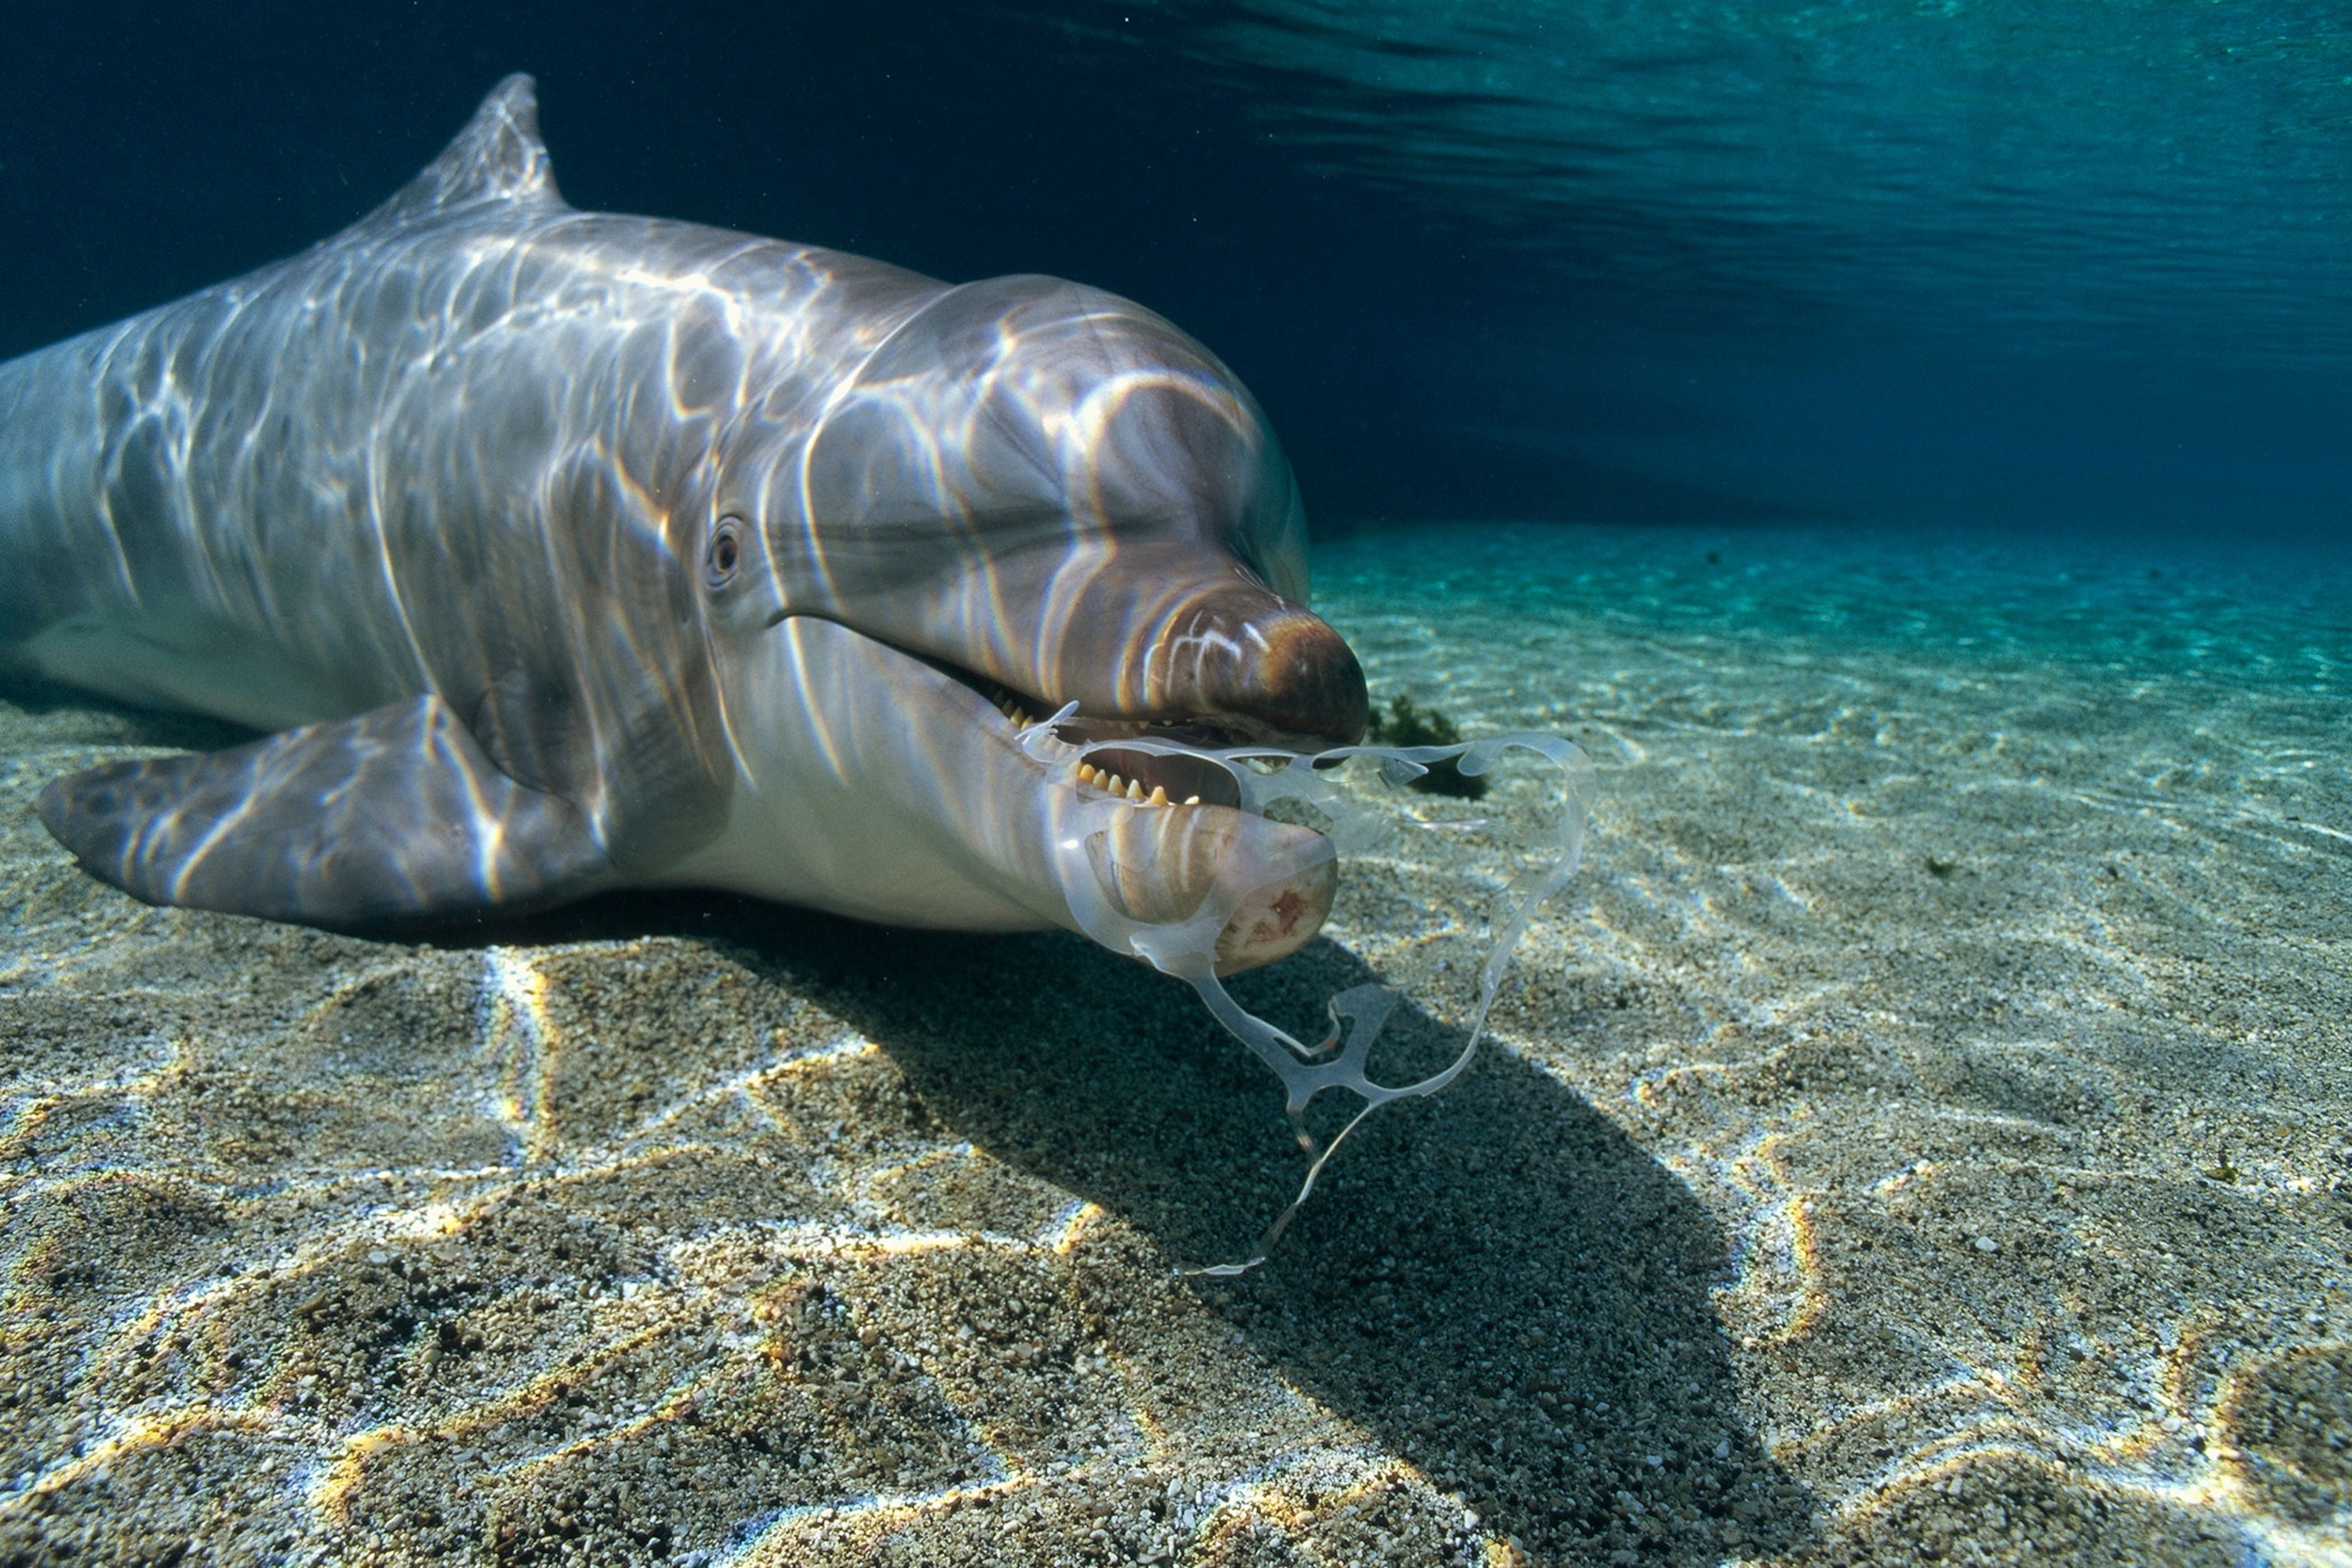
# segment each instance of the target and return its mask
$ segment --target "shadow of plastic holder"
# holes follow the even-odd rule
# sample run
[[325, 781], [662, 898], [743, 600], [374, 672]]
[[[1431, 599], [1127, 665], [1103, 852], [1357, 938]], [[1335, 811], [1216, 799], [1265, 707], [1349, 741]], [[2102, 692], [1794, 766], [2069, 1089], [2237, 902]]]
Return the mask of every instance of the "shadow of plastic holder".
[[[1459, 1076], [1473, 1059], [1513, 951], [1540, 906], [1579, 867], [1593, 784], [1591, 763], [1575, 743], [1558, 735], [1517, 732], [1442, 746], [1349, 746], [1307, 753], [1259, 745], [1212, 750], [1145, 736], [1120, 739], [1121, 751], [1192, 758], [1219, 767], [1232, 777], [1243, 812], [1263, 817], [1295, 802], [1329, 824], [1270, 875], [1235, 888], [1221, 877], [1190, 916], [1164, 922], [1141, 921], [1113, 905], [1097, 868], [1104, 839], [1128, 803], [1108, 797], [1078, 805], [1056, 847], [1063, 886], [1086, 933], [1113, 952], [1136, 955], [1194, 987], [1213, 1015], [1285, 1082], [1289, 1119], [1311, 1161], [1298, 1192], [1244, 1260], [1187, 1271], [1210, 1276], [1239, 1276], [1264, 1261], [1310, 1194], [1319, 1175], [1343, 1142], [1372, 1112], [1395, 1100], [1435, 1094]], [[1382, 781], [1400, 789], [1446, 758], [1473, 778], [1489, 773], [1514, 749], [1533, 753], [1559, 769], [1563, 795], [1560, 815], [1529, 841], [1507, 846], [1532, 862], [1509, 882], [1496, 909], [1465, 1044], [1445, 1068], [1409, 1085], [1391, 1087], [1371, 1081], [1366, 1070], [1371, 1048], [1402, 998], [1391, 986], [1355, 985], [1328, 999], [1331, 1033], [1310, 1047], [1236, 1003], [1214, 972], [1217, 938], [1249, 897], [1335, 858], [1381, 849], [1396, 839], [1400, 820], [1339, 793], [1322, 772], [1353, 756], [1381, 759]], [[1072, 766], [1087, 748], [1062, 741], [1055, 729], [1076, 713], [1074, 703], [1023, 731], [1019, 742], [1031, 756], [1052, 766]], [[1364, 1103], [1328, 1142], [1319, 1144], [1305, 1122], [1311, 1101], [1333, 1088], [1353, 1092]], [[1406, 817], [1423, 830], [1491, 830], [1492, 817], [1431, 822]]]

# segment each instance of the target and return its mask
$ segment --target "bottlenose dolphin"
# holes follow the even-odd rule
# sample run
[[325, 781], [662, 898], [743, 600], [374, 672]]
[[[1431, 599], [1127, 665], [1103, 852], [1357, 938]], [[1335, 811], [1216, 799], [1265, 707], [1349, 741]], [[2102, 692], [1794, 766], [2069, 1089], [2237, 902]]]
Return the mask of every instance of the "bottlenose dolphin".
[[1150, 310], [1095, 289], [1030, 275], [952, 286], [857, 257], [686, 224], [573, 210], [553, 184], [530, 78], [512, 76], [419, 178], [341, 234], [289, 260], [0, 366], [0, 658], [122, 702], [204, 712], [277, 733], [229, 751], [108, 765], [50, 782], [41, 820], [90, 872], [142, 900], [341, 928], [438, 921], [638, 885], [706, 885], [894, 923], [986, 930], [1177, 921], [1213, 910], [1219, 973], [1271, 960], [1307, 941], [1328, 910], [1335, 873], [1316, 833], [1241, 810], [1226, 773], [1169, 750], [1121, 750], [1120, 740], [1314, 749], [1356, 741], [1368, 718], [1363, 674], [1341, 637], [1307, 610], [1303, 512], [1288, 465], [1255, 402], [1209, 352]]

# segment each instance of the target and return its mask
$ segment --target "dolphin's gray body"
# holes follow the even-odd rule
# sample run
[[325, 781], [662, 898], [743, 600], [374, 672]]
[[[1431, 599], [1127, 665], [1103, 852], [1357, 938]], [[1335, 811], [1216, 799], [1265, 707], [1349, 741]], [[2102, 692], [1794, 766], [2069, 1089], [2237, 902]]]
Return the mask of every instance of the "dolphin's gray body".
[[[345, 233], [287, 262], [0, 366], [0, 658], [118, 700], [207, 712], [278, 733], [232, 752], [108, 766], [51, 783], [41, 816], [90, 871], [143, 899], [335, 926], [440, 920], [636, 884], [709, 884], [895, 922], [981, 929], [1074, 924], [1066, 835], [1097, 824], [1096, 877], [1138, 919], [1176, 919], [1220, 887], [1235, 914], [1218, 947], [1220, 968], [1261, 962], [1306, 940], [1328, 906], [1330, 873], [1288, 828], [1233, 810], [1180, 759], [1118, 752], [1122, 734], [1323, 743], [1355, 740], [1366, 717], [1362, 675], [1340, 639], [1306, 610], [1302, 520], [1288, 468], [1254, 402], [1213, 356], [1149, 311], [1097, 290], [1031, 276], [953, 287], [857, 258], [683, 224], [573, 211], [551, 184], [529, 79], [512, 77], [418, 180]], [[1075, 702], [1063, 733], [1096, 762], [1202, 805], [1137, 806], [1102, 837], [1103, 792], [1022, 746], [1006, 708], [1049, 715]]]

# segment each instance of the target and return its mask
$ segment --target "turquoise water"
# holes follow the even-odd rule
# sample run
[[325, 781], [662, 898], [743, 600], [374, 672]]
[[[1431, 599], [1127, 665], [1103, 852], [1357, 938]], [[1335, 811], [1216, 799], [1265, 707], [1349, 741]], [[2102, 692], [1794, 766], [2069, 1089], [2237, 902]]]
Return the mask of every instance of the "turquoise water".
[[[1935, 1542], [2011, 1543], [2043, 1560], [2330, 1562], [2347, 1547], [2352, 1482], [2325, 1432], [2345, 1425], [2352, 1310], [2336, 1220], [2352, 1122], [2352, 746], [2346, 742], [2347, 562], [2326, 556], [1761, 528], [1715, 532], [1530, 528], [1368, 536], [1324, 553], [1325, 607], [1364, 652], [1376, 690], [1408, 689], [1483, 727], [1549, 720], [1579, 738], [1600, 769], [1588, 871], [1525, 961], [1525, 988], [1497, 1018], [1507, 1046], [1604, 1110], [1718, 1218], [1735, 1268], [1711, 1296], [1759, 1443], [1812, 1489], [1837, 1559], [1907, 1560]], [[2094, 1503], [2162, 1521], [2084, 1538], [2049, 1522]], [[1411, 943], [1361, 921], [1343, 939], [1402, 969]]]

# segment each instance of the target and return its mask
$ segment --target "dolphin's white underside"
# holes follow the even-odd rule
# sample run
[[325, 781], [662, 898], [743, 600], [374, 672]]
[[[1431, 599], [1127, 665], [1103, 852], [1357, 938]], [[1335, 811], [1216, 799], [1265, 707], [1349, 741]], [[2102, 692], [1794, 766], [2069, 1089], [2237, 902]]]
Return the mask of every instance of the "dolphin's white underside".
[[1066, 905], [1050, 868], [1055, 808], [1075, 793], [1022, 751], [1013, 726], [978, 693], [911, 658], [832, 621], [793, 616], [771, 628], [774, 646], [736, 690], [747, 711], [729, 721], [740, 777], [730, 798], [723, 830], [654, 879], [772, 897], [788, 888], [799, 900], [868, 920], [957, 929], [1013, 930], [1050, 926]]

